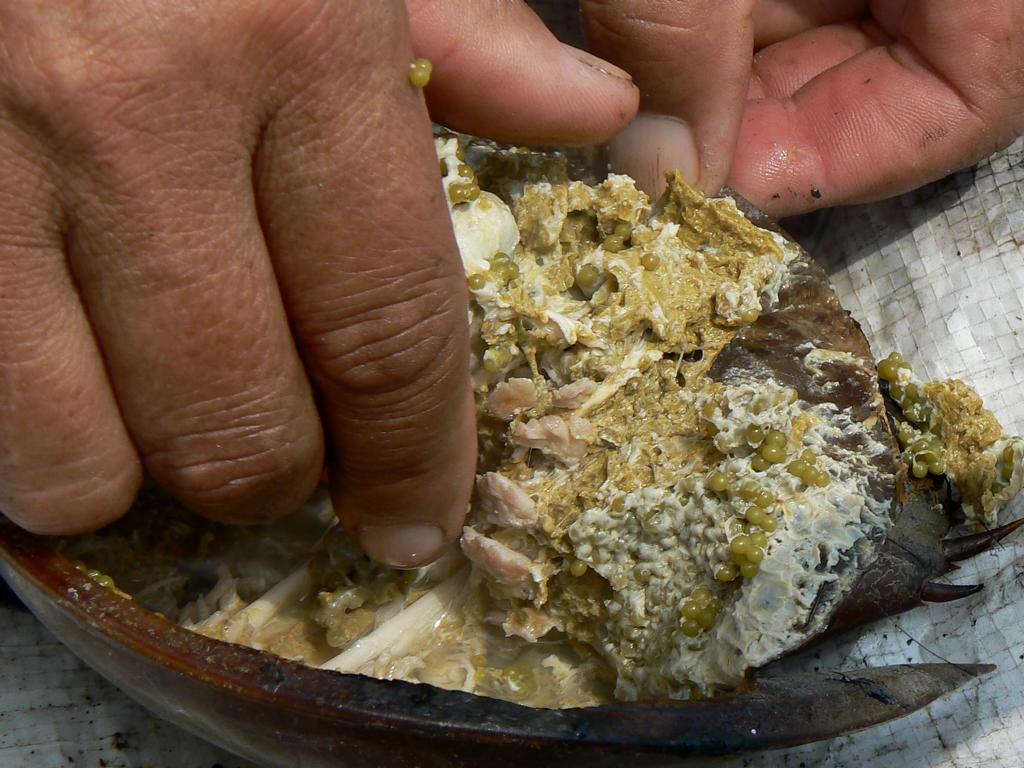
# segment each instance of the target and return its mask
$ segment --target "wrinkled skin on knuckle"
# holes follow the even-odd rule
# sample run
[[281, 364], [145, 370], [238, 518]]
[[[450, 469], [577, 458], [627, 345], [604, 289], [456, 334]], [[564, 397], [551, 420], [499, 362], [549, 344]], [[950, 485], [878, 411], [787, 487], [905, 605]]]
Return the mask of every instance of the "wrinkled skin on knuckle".
[[263, 93], [254, 80], [260, 64], [240, 54], [244, 41], [229, 34], [246, 15], [257, 12], [247, 6], [271, 4], [233, 2], [212, 7], [171, 3], [164, 0], [131, 3], [119, 0], [75, 4], [44, 2], [38, 10], [0, 9], [0, 23], [6, 14], [20, 34], [0, 35], [0, 115], [5, 114], [48, 155], [67, 178], [99, 174], [112, 192], [148, 171], [162, 145], [195, 146], [212, 145], [226, 136], [254, 146], [258, 130], [258, 103]]
[[310, 470], [315, 464], [306, 445], [279, 443], [270, 448], [249, 451], [247, 446], [242, 446], [230, 456], [210, 456], [201, 451], [177, 451], [171, 448], [157, 460], [146, 457], [151, 473], [184, 504], [195, 511], [211, 518], [233, 523], [266, 522], [294, 511], [312, 490], [320, 469]]
[[322, 442], [317, 426], [295, 417], [296, 409], [275, 395], [254, 402], [231, 403], [231, 399], [214, 399], [178, 410], [174, 424], [164, 424], [165, 434], [155, 439], [145, 451], [144, 459], [151, 474], [186, 505], [205, 515], [232, 522], [261, 522], [291, 512], [307, 498], [318, 478], [323, 459]]
[[409, 395], [419, 389], [429, 390], [456, 375], [468, 375], [468, 335], [464, 313], [460, 313], [453, 290], [464, 290], [447, 276], [418, 281], [409, 276], [400, 289], [393, 285], [376, 292], [371, 305], [365, 306], [341, 319], [333, 330], [309, 335], [314, 338], [313, 355], [319, 362], [321, 384], [341, 393], [359, 396], [362, 407], [367, 408], [374, 402], [386, 410], [408, 406]]
[[4, 36], [3, 59], [3, 99], [9, 110], [18, 117], [27, 131], [34, 133], [52, 149], [67, 147], [68, 152], [81, 151], [103, 141], [108, 125], [108, 112], [123, 100], [129, 84], [143, 80], [138, 57], [130, 52], [146, 36], [132, 28], [125, 30], [115, 50], [113, 36], [104, 23], [94, 23], [82, 5], [58, 12], [52, 7], [23, 11], [15, 22], [24, 37]]
[[0, 486], [0, 512], [30, 532], [46, 535], [69, 535], [96, 530], [120, 518], [130, 509], [141, 483], [141, 476], [138, 465], [121, 466], [117, 471], [98, 463], [95, 457], [83, 457], [62, 466], [51, 466], [28, 469], [19, 466], [13, 473], [4, 467], [0, 467], [5, 480]]

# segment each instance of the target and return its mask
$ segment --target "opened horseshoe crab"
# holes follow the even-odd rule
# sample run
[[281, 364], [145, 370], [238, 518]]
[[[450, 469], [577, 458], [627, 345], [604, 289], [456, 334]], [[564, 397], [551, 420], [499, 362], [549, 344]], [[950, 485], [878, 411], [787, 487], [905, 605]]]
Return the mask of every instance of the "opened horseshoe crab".
[[[911, 712], [992, 667], [975, 664], [927, 664], [787, 675], [772, 673], [771, 662], [837, 632], [922, 604], [965, 598], [981, 587], [945, 585], [940, 579], [960, 561], [991, 547], [1021, 523], [997, 524], [998, 511], [1021, 488], [1024, 440], [1006, 435], [972, 389], [958, 381], [922, 382], [897, 352], [877, 363], [860, 329], [840, 305], [821, 268], [769, 220], [734, 196], [706, 199], [672, 174], [664, 196], [654, 204], [625, 176], [581, 182], [563, 156], [502, 147], [441, 133], [436, 140], [440, 168], [467, 277], [479, 430], [478, 483], [459, 548], [427, 567], [402, 572], [374, 564], [360, 553], [323, 499], [276, 528], [238, 530], [196, 520], [151, 493], [127, 519], [107, 530], [62, 542], [63, 551], [95, 584], [132, 599], [201, 634], [326, 670], [425, 684], [531, 707], [593, 712], [597, 724], [631, 711], [648, 720], [648, 733], [614, 743], [632, 749], [703, 755], [824, 739]], [[452, 705], [449, 726], [462, 728], [462, 710]]]

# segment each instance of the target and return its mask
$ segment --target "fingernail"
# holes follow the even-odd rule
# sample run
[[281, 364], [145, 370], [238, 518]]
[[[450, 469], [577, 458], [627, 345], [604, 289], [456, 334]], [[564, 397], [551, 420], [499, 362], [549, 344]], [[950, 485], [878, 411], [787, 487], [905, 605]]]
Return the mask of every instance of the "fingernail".
[[447, 544], [443, 532], [438, 525], [426, 523], [412, 523], [408, 524], [376, 525], [360, 525], [357, 530], [357, 538], [366, 555], [383, 564], [398, 568], [414, 568], [430, 563], [443, 552]]
[[568, 53], [580, 63], [605, 75], [621, 80], [632, 83], [632, 77], [624, 70], [588, 52], [573, 46], [563, 44]]
[[689, 124], [679, 118], [642, 112], [623, 131], [610, 142], [609, 152], [612, 170], [632, 176], [637, 181], [638, 186], [654, 198], [660, 195], [664, 188], [665, 173], [677, 169], [690, 184], [699, 185], [699, 155], [693, 131]]

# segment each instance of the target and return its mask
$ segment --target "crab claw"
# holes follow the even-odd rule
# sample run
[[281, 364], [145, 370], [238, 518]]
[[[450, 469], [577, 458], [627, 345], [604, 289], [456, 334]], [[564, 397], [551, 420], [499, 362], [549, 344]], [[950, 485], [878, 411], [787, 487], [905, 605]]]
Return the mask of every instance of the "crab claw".
[[950, 539], [943, 540], [942, 545], [944, 557], [951, 567], [953, 563], [967, 559], [988, 550], [1024, 524], [1024, 517], [1008, 523], [994, 529]]
[[832, 634], [916, 607], [926, 602], [945, 602], [969, 597], [982, 589], [983, 585], [951, 585], [933, 581], [956, 568], [955, 563], [986, 551], [1024, 524], [1024, 519], [1011, 522], [990, 531], [948, 539], [943, 538], [960, 510], [954, 495], [946, 484], [939, 486], [927, 479], [906, 481], [899, 514], [874, 563], [862, 573], [856, 585], [838, 607], [825, 633]]
[[951, 602], [975, 594], [983, 589], [984, 584], [966, 585], [947, 584], [935, 582], [927, 582], [921, 588], [920, 597], [923, 602]]

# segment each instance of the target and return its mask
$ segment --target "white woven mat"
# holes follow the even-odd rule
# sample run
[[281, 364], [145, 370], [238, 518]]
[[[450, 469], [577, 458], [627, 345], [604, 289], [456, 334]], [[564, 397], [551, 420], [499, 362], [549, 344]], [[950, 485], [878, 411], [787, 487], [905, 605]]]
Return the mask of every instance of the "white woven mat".
[[[845, 306], [862, 325], [878, 356], [898, 348], [924, 377], [959, 377], [975, 386], [1009, 432], [1024, 434], [1024, 141], [975, 168], [886, 203], [830, 211], [813, 240], [814, 254], [828, 270]], [[1012, 768], [1024, 765], [1024, 535], [1016, 535], [996, 550], [963, 565], [952, 581], [966, 584], [984, 582], [986, 590], [959, 603], [929, 606], [882, 622], [852, 638], [820, 649], [820, 668], [853, 668], [907, 662], [995, 662], [999, 670], [923, 711], [886, 725], [827, 743], [740, 760], [723, 761], [722, 766], [811, 766], [903, 768]], [[1024, 514], [1024, 499], [1019, 497], [1005, 515], [1014, 518]]]

